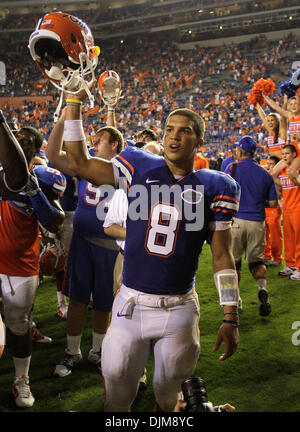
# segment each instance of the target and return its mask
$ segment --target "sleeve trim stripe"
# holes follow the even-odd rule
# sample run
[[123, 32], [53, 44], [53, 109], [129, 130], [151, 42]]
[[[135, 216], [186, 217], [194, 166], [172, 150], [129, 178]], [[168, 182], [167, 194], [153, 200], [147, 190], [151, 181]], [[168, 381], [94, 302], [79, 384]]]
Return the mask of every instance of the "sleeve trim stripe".
[[230, 213], [234, 215], [237, 213], [237, 212], [233, 210], [229, 210], [220, 208], [213, 208], [212, 211], [215, 212]]
[[231, 196], [221, 195], [217, 195], [219, 196], [215, 196], [213, 199], [213, 201], [217, 200], [218, 199], [225, 199], [234, 201], [238, 202], [241, 201], [237, 198]]
[[211, 204], [210, 207], [212, 209], [216, 207], [226, 208], [229, 209], [238, 210], [239, 206], [239, 205], [235, 203], [231, 203], [222, 201], [218, 201]]
[[56, 182], [54, 183], [59, 184], [65, 186], [66, 186], [66, 182], [60, 181], [61, 180], [56, 180]]
[[62, 191], [58, 191], [58, 190], [53, 188], [53, 192], [60, 196], [63, 196], [64, 192]]
[[62, 184], [62, 185], [55, 183], [54, 185], [53, 183], [53, 188], [56, 189], [63, 191], [65, 190], [66, 185]]
[[134, 169], [132, 165], [125, 159], [120, 155], [116, 157], [117, 160], [121, 160], [119, 161], [124, 163], [123, 164], [127, 165], [127, 166], [130, 170], [131, 171], [131, 175], [135, 174], [134, 173]]

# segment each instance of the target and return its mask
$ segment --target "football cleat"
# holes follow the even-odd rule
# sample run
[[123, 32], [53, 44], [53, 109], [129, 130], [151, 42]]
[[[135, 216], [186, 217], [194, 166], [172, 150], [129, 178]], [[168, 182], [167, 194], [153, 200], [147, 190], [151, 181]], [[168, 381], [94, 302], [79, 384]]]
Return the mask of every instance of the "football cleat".
[[114, 71], [110, 70], [102, 73], [98, 80], [98, 85], [99, 91], [101, 98], [105, 105], [112, 106], [116, 105], [120, 97], [121, 93], [121, 83], [119, 75]]
[[259, 312], [261, 316], [267, 316], [270, 314], [271, 310], [271, 306], [268, 300], [268, 293], [266, 289], [259, 289], [258, 292], [258, 298], [260, 303], [259, 306]]
[[93, 364], [96, 365], [100, 372], [101, 372], [101, 350], [98, 352], [94, 352], [92, 348], [89, 352], [88, 356], [88, 360]]
[[52, 343], [52, 339], [49, 337], [42, 334], [35, 326], [31, 326], [31, 328], [32, 338], [33, 342], [40, 343]]
[[23, 376], [16, 377], [14, 381], [13, 388], [13, 393], [15, 398], [15, 402], [18, 407], [21, 408], [28, 408], [32, 407], [35, 401], [35, 398], [33, 397], [29, 383], [29, 377], [25, 375], [21, 375]]
[[279, 274], [281, 276], [288, 276], [292, 275], [298, 271], [298, 268], [296, 267], [290, 267], [286, 266], [283, 270], [279, 271], [278, 275]]
[[298, 271], [289, 276], [289, 279], [294, 280], [300, 280], [300, 272]]
[[78, 354], [73, 355], [66, 353], [65, 355], [61, 362], [57, 364], [54, 372], [54, 375], [60, 377], [64, 377], [70, 374], [71, 374], [73, 367], [77, 365], [81, 360], [82, 362], [82, 356], [81, 352]]

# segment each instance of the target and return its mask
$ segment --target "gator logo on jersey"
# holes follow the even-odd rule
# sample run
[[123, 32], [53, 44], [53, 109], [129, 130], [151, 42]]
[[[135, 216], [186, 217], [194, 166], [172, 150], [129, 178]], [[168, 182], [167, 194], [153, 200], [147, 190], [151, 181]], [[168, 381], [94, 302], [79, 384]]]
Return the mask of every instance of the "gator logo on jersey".
[[203, 194], [199, 191], [198, 191], [191, 189], [186, 189], [181, 193], [181, 197], [183, 201], [187, 202], [189, 204], [198, 204], [202, 200]]

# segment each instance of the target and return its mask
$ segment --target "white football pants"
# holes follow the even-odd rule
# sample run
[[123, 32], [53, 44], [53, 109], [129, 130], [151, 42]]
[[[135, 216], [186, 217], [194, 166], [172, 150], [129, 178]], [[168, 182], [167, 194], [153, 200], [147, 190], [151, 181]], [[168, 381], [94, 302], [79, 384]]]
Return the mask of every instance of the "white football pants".
[[154, 362], [153, 386], [156, 402], [163, 411], [173, 411], [178, 395], [181, 390], [181, 382], [192, 375], [200, 352], [199, 333], [198, 323], [200, 314], [197, 294], [193, 290], [182, 296], [173, 296], [149, 295], [127, 288], [123, 285], [115, 298], [112, 311], [112, 321], [103, 341], [101, 358], [102, 372], [105, 382], [105, 400], [103, 406], [105, 412], [125, 412], [129, 411], [138, 391], [139, 380], [143, 373], [146, 362], [151, 352], [153, 352]]

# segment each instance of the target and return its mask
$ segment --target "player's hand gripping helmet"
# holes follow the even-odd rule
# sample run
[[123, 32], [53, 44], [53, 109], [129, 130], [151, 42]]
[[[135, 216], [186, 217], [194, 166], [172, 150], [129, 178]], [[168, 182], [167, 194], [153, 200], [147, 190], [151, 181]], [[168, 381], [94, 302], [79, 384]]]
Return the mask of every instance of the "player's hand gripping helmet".
[[99, 91], [101, 98], [105, 105], [115, 105], [118, 101], [121, 95], [121, 83], [119, 75], [114, 71], [110, 70], [102, 73], [98, 80], [98, 85]]
[[78, 18], [67, 13], [61, 12], [56, 12], [47, 14], [39, 20], [34, 32], [30, 36], [28, 46], [32, 57], [42, 72], [56, 87], [62, 91], [66, 90], [70, 93], [77, 94], [80, 90], [84, 88], [89, 96], [91, 105], [93, 106], [93, 97], [88, 87], [94, 79], [94, 71], [98, 63], [99, 47], [95, 46], [92, 34], [88, 26]]

